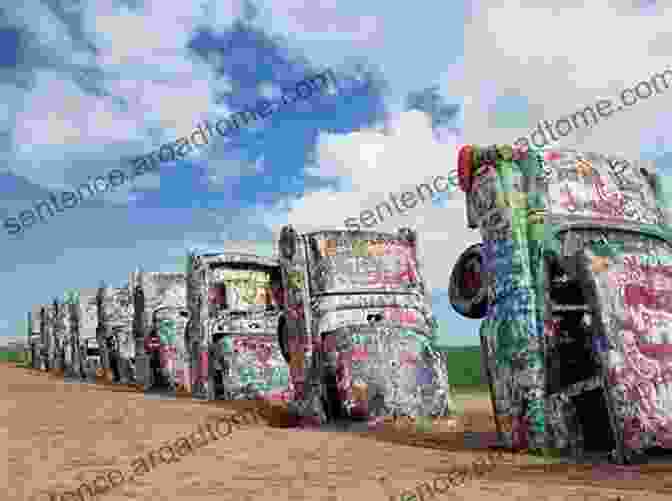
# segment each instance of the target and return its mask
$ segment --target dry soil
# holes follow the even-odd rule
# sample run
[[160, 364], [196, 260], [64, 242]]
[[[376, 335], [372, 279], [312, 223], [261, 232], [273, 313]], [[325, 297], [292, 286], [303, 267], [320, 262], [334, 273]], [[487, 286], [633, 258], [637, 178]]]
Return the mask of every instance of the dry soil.
[[[96, 498], [108, 501], [134, 500], [159, 501], [353, 500], [382, 501], [399, 498], [399, 494], [450, 470], [456, 465], [468, 465], [487, 453], [487, 439], [494, 430], [488, 394], [457, 396], [463, 414], [453, 421], [446, 419], [433, 424], [431, 431], [420, 431], [410, 423], [385, 424], [379, 431], [324, 431], [287, 428], [282, 409], [260, 411], [269, 420], [236, 428], [228, 437], [207, 444], [174, 464], [159, 464], [144, 476], [123, 484]], [[133, 460], [189, 434], [207, 420], [256, 404], [235, 402], [202, 403], [187, 398], [167, 399], [151, 398], [129, 388], [99, 384], [70, 383], [57, 376], [0, 363], [0, 416], [7, 467], [0, 469], [0, 500], [48, 501], [51, 493], [76, 490], [82, 483], [114, 468], [127, 473]], [[555, 465], [548, 471], [533, 457], [520, 455], [496, 466], [494, 470], [434, 498], [489, 501], [514, 499], [535, 501], [578, 500], [672, 500], [672, 465], [645, 465], [633, 473], [612, 473], [587, 466]]]

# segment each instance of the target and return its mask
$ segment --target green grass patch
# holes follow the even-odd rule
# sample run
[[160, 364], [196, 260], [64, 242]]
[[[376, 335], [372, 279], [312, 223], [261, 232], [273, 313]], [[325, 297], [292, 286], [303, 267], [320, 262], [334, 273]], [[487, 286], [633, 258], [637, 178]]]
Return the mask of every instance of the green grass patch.
[[463, 391], [459, 388], [464, 388], [465, 393], [477, 388], [484, 388], [487, 392], [487, 382], [482, 380], [481, 375], [481, 358], [479, 346], [466, 346], [464, 347], [439, 347], [440, 351], [447, 353], [448, 365], [448, 376], [450, 385], [458, 391]]
[[25, 354], [22, 352], [18, 352], [0, 351], [0, 362], [25, 362]]
[[455, 393], [459, 396], [477, 395], [486, 394], [490, 392], [488, 385], [468, 386], [460, 386], [452, 385], [451, 381], [451, 387]]

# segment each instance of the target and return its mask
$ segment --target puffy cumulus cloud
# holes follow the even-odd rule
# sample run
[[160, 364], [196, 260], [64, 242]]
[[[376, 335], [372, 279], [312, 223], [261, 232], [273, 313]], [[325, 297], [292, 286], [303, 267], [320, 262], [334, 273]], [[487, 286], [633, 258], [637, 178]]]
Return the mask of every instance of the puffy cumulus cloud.
[[311, 174], [326, 177], [346, 176], [351, 179], [353, 190], [365, 194], [369, 194], [376, 189], [377, 193], [396, 192], [407, 186], [411, 186], [434, 175], [443, 175], [455, 167], [457, 139], [455, 135], [447, 135], [440, 143], [436, 139], [428, 114], [413, 110], [389, 115], [384, 132], [378, 128], [354, 132], [348, 135], [328, 134], [320, 134], [317, 146], [317, 165], [306, 170]]
[[[376, 205], [389, 200], [390, 193], [397, 195], [403, 191], [416, 191], [418, 183], [431, 183], [436, 175], [446, 176], [456, 165], [456, 156], [459, 137], [454, 133], [443, 132], [440, 143], [430, 125], [430, 116], [418, 111], [406, 111], [391, 116], [385, 134], [377, 127], [344, 135], [323, 134], [318, 141], [314, 166], [306, 169], [309, 174], [328, 180], [339, 177], [340, 191], [329, 189], [305, 193], [300, 199], [286, 200], [262, 216], [276, 239], [283, 224], [291, 224], [300, 232], [334, 228], [345, 229], [344, 220], [349, 217], [358, 217], [362, 210], [375, 209]], [[429, 287], [447, 288], [451, 267], [459, 255], [469, 244], [481, 241], [478, 232], [467, 229], [464, 195], [456, 189], [442, 207], [433, 206], [428, 200], [403, 214], [385, 215], [385, 220], [373, 229], [392, 233], [406, 225], [418, 231], [420, 253]]]
[[[16, 114], [12, 134], [12, 170], [34, 183], [53, 187], [64, 183], [65, 178], [83, 178], [94, 173], [93, 156], [88, 170], [76, 172], [70, 157], [85, 152], [104, 152], [109, 159], [144, 154], [164, 141], [170, 141], [190, 133], [202, 119], [230, 111], [224, 106], [214, 102], [214, 91], [222, 85], [209, 61], [203, 61], [186, 47], [198, 28], [229, 28], [242, 11], [243, 3], [236, 0], [225, 2], [170, 2], [146, 1], [140, 7], [131, 9], [115, 1], [107, 0], [83, 2], [67, 10], [70, 18], [60, 17], [39, 2], [30, 0], [17, 6], [8, 18], [10, 24], [17, 26], [29, 33], [33, 47], [25, 69], [33, 72], [34, 82], [20, 99], [24, 104]], [[45, 162], [52, 164], [50, 173], [41, 167]], [[73, 33], [80, 33], [80, 39], [73, 39]]]
[[[214, 104], [211, 89], [217, 78], [209, 62], [202, 61], [186, 48], [197, 27], [209, 25], [202, 3], [145, 1], [142, 10], [131, 10], [125, 7], [112, 7], [104, 2], [92, 2], [87, 7], [84, 26], [91, 39], [99, 48], [98, 63], [109, 74], [133, 77], [131, 81], [121, 79], [108, 83], [117, 96], [123, 97], [138, 117], [148, 116], [163, 129], [168, 137], [179, 137], [190, 132], [196, 123], [204, 117]], [[230, 25], [233, 21], [236, 9], [232, 8], [228, 14], [220, 9], [210, 18], [211, 22]], [[237, 2], [219, 2], [231, 6]]]
[[[465, 43], [464, 74], [450, 82], [453, 90], [465, 96], [464, 140], [469, 143], [486, 144], [511, 142], [528, 133], [543, 119], [551, 121], [569, 115], [602, 98], [617, 100], [621, 91], [670, 67], [669, 58], [672, 46], [668, 20], [672, 14], [672, 7], [658, 5], [654, 17], [649, 6], [645, 11], [628, 0], [617, 1], [597, 0], [590, 2], [545, 2], [480, 0], [471, 2], [468, 21], [465, 25]], [[583, 127], [554, 144], [635, 157], [640, 155], [642, 135], [646, 135], [660, 114], [672, 112], [672, 86], [667, 92], [640, 101], [635, 105], [602, 120], [591, 128]], [[526, 98], [527, 106], [518, 106], [519, 117], [514, 117], [516, 110], [504, 109], [503, 103], [510, 95]], [[520, 125], [522, 117], [529, 123], [524, 127]]]

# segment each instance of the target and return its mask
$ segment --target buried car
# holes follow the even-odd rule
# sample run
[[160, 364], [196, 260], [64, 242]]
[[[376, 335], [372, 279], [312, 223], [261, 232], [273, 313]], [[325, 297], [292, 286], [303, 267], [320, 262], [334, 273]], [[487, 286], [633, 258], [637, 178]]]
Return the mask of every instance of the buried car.
[[465, 317], [483, 319], [480, 331], [483, 361], [491, 389], [496, 424], [503, 444], [514, 449], [550, 447], [581, 458], [593, 453], [604, 454], [621, 463], [633, 461], [647, 452], [672, 450], [672, 266], [672, 233], [662, 206], [659, 178], [644, 164], [606, 155], [568, 150], [530, 151], [504, 146], [481, 148], [467, 146], [460, 149], [458, 170], [461, 189], [466, 192], [467, 225], [480, 231], [483, 242], [466, 250], [454, 266], [450, 283], [451, 304]]
[[194, 374], [194, 395], [200, 398], [235, 400], [250, 399], [273, 400], [289, 400], [291, 392], [289, 370], [276, 337], [280, 308], [281, 277], [278, 260], [243, 252], [222, 252], [218, 253], [188, 254], [188, 293], [191, 316], [189, 335], [193, 364], [198, 369]]
[[77, 290], [69, 290], [65, 292], [62, 306], [63, 310], [63, 319], [65, 327], [64, 357], [65, 361], [64, 371], [66, 376], [81, 378], [82, 366], [80, 340], [79, 318], [78, 311], [79, 299]]
[[40, 332], [40, 322], [41, 312], [40, 314], [41, 306], [36, 304], [28, 313], [28, 330], [29, 334], [30, 364], [31, 368], [36, 369], [42, 369], [42, 338]]
[[65, 310], [64, 306], [56, 297], [47, 309], [47, 335], [49, 339], [48, 350], [49, 369], [59, 374], [64, 374], [66, 367], [66, 347], [67, 341], [66, 337]]
[[102, 355], [101, 350], [98, 344], [98, 340], [94, 338], [86, 338], [81, 341], [80, 346], [82, 379], [89, 380], [95, 379], [95, 377], [102, 374]]
[[443, 416], [453, 411], [445, 365], [434, 344], [436, 323], [427, 300], [417, 258], [417, 234], [409, 229], [402, 229], [396, 234], [374, 232], [328, 231], [299, 234], [289, 225], [281, 230], [279, 245], [284, 295], [284, 313], [280, 321], [278, 334], [283, 353], [289, 363], [295, 394], [289, 406], [301, 422], [319, 424], [336, 419], [367, 419], [379, 416]]
[[131, 286], [130, 281], [125, 283], [120, 287], [111, 287], [104, 283], [99, 286], [97, 297], [98, 310], [97, 345], [101, 352], [101, 360], [106, 379], [111, 382], [126, 384], [135, 382], [135, 369], [134, 365], [135, 351], [135, 341], [133, 335], [133, 310]]
[[51, 368], [50, 362], [51, 362], [50, 354], [52, 349], [51, 346], [53, 342], [51, 338], [51, 308], [48, 304], [44, 304], [39, 307], [39, 327], [40, 337], [39, 366], [40, 370], [47, 371]]
[[98, 290], [94, 288], [74, 290], [71, 295], [71, 321], [72, 329], [76, 331], [76, 344], [78, 352], [79, 368], [79, 378], [86, 380], [93, 380], [98, 375], [102, 375], [102, 353], [97, 339], [98, 327]]
[[131, 282], [133, 289], [133, 330], [135, 343], [137, 382], [143, 385], [145, 391], [152, 390], [186, 393], [190, 393], [190, 363], [185, 338], [189, 313], [186, 306], [186, 280], [184, 272], [147, 272], [138, 270], [132, 275]]

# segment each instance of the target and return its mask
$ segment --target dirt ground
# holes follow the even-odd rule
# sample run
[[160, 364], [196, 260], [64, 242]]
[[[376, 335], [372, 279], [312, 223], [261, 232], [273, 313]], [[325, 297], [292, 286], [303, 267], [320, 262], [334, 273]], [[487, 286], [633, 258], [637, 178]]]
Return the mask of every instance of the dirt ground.
[[[456, 421], [443, 420], [426, 433], [391, 423], [376, 431], [324, 431], [284, 428], [282, 414], [268, 414], [267, 409], [261, 411], [271, 421], [237, 428], [228, 437], [211, 442], [173, 464], [158, 464], [148, 473], [96, 497], [107, 501], [136, 500], [156, 501], [193, 500], [229, 501], [276, 500], [398, 500], [401, 493], [452, 469], [455, 465], [468, 465], [487, 453], [487, 438], [494, 430], [488, 394], [457, 397], [463, 413]], [[68, 383], [59, 377], [0, 363], [0, 415], [7, 468], [0, 469], [0, 499], [38, 501], [79, 499], [48, 494], [77, 490], [81, 483], [110, 470], [130, 471], [133, 460], [192, 432], [209, 418], [229, 414], [250, 403], [204, 403], [185, 398], [157, 399], [117, 386]], [[629, 479], [624, 475], [608, 477], [589, 466], [556, 465], [546, 472], [538, 459], [523, 455], [500, 464], [479, 479], [468, 480], [464, 486], [453, 488], [433, 499], [558, 501], [563, 500], [657, 500], [672, 499], [672, 465], [641, 465]]]

